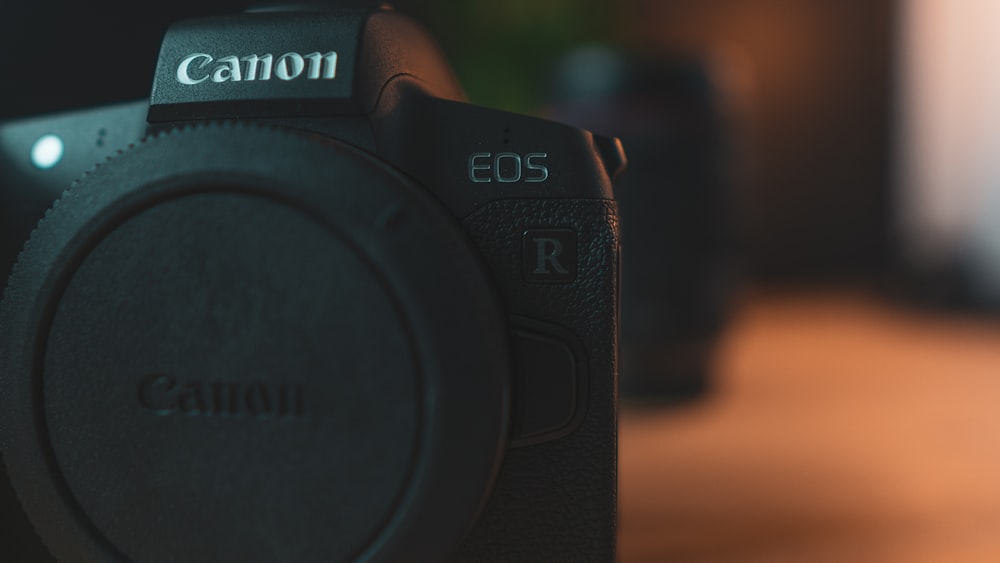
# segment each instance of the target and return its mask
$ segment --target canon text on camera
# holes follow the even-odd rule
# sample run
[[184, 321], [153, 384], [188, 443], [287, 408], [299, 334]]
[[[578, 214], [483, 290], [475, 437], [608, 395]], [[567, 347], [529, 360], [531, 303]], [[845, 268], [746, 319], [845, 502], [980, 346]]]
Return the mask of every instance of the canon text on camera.
[[[178, 65], [176, 75], [177, 81], [186, 85], [196, 85], [211, 79], [212, 82], [267, 81], [271, 79], [272, 75], [283, 81], [290, 81], [303, 75], [310, 80], [330, 80], [336, 77], [338, 55], [334, 50], [322, 54], [318, 51], [303, 55], [293, 52], [285, 53], [275, 60], [272, 54], [239, 57], [232, 55], [216, 59], [205, 53], [194, 53], [187, 56]], [[203, 75], [193, 69], [203, 70], [213, 62], [217, 63], [213, 68]], [[192, 71], [197, 75], [192, 77]]]

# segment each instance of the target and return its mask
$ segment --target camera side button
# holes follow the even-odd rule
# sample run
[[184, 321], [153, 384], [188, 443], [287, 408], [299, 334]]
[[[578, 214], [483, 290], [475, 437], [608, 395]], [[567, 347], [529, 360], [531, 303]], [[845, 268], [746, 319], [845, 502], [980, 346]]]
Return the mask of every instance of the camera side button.
[[584, 398], [581, 391], [584, 387], [583, 364], [579, 350], [574, 345], [575, 339], [570, 333], [556, 335], [552, 332], [565, 332], [561, 328], [523, 319], [515, 319], [511, 335], [514, 369], [512, 386], [511, 425], [511, 445], [515, 447], [530, 445], [562, 437], [573, 430], [584, 412]]

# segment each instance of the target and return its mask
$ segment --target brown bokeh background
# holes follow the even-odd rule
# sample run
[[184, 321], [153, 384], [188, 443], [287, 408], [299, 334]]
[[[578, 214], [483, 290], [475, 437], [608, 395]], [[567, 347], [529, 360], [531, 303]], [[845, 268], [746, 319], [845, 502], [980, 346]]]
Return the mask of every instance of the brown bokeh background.
[[1000, 434], [1000, 325], [980, 319], [933, 316], [891, 306], [862, 293], [748, 294], [727, 333], [718, 358], [718, 388], [702, 402], [675, 409], [655, 409], [635, 402], [623, 404], [620, 434], [620, 563], [696, 562], [839, 562], [924, 563], [941, 562], [986, 563], [1000, 560]]
[[889, 184], [891, 67], [894, 9], [890, 0], [849, 0], [833, 2], [822, 0], [631, 1], [626, 10], [628, 41], [662, 52], [676, 50], [738, 56], [749, 84], [740, 84], [738, 115], [746, 130], [740, 148], [747, 152], [740, 201], [744, 254], [753, 274], [770, 280], [845, 277], [882, 272], [889, 259]]

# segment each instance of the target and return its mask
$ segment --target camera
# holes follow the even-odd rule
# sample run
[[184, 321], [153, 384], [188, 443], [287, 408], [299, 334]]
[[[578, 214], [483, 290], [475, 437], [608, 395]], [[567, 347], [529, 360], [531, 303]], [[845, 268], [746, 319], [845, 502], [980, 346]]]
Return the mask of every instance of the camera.
[[[469, 105], [433, 40], [415, 21], [386, 7], [344, 6], [259, 11], [176, 23], [165, 33], [149, 100], [0, 123], [1, 276], [11, 271], [0, 310], [0, 438], [9, 479], [42, 541], [59, 561], [270, 562], [613, 561], [616, 529], [616, 403], [619, 231], [612, 181], [626, 164], [620, 141], [557, 123]], [[94, 64], [94, 74], [138, 71], [114, 66], [114, 56]]]

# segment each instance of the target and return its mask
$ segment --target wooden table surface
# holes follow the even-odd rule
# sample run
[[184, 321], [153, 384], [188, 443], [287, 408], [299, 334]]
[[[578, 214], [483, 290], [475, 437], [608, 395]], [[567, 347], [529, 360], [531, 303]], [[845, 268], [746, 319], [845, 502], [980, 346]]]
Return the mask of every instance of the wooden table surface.
[[884, 305], [873, 299], [844, 294], [753, 298], [740, 308], [719, 352], [717, 387], [713, 395], [695, 405], [663, 410], [623, 403], [620, 432], [620, 563], [661, 562], [1000, 562], [1000, 321], [934, 317]]

